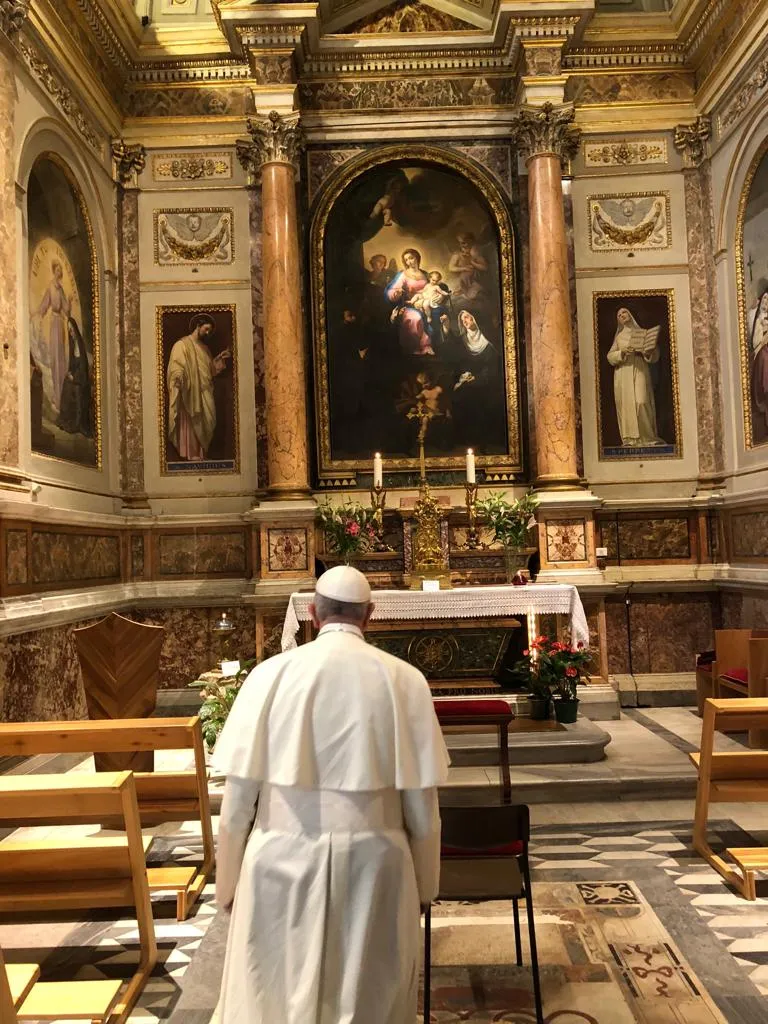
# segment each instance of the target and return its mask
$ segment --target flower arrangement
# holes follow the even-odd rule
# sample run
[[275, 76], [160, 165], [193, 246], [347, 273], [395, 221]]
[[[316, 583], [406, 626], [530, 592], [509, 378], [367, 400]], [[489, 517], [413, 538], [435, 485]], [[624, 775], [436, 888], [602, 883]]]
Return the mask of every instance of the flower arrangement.
[[476, 511], [494, 531], [493, 542], [499, 542], [506, 548], [524, 549], [528, 533], [536, 524], [535, 512], [538, 506], [538, 501], [533, 492], [528, 492], [522, 497], [512, 502], [506, 501], [503, 492], [490, 492], [487, 497], [476, 502]]
[[574, 648], [569, 645], [542, 635], [535, 638], [530, 648], [523, 651], [523, 659], [516, 663], [512, 671], [513, 677], [528, 689], [529, 693], [535, 697], [549, 700], [553, 695], [563, 700], [577, 700], [577, 685], [586, 680], [589, 674], [588, 667], [591, 660], [591, 653], [580, 641]]
[[212, 681], [205, 678], [189, 683], [189, 687], [199, 687], [202, 702], [199, 714], [203, 737], [209, 752], [212, 751], [227, 719], [239, 691], [248, 674], [256, 663], [256, 659], [241, 661], [239, 670], [235, 676], [227, 677]]
[[353, 555], [367, 551], [374, 547], [378, 539], [378, 524], [375, 510], [349, 500], [338, 506], [333, 506], [328, 501], [318, 506], [316, 518], [324, 533], [330, 552], [338, 554], [346, 561]]

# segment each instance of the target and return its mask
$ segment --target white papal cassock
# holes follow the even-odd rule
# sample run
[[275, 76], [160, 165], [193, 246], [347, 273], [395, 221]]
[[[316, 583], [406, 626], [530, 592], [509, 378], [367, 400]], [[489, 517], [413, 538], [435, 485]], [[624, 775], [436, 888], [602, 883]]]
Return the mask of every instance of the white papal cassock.
[[214, 763], [227, 777], [220, 823], [217, 869], [217, 901], [226, 907], [234, 899], [219, 1011], [221, 1024], [412, 1024], [416, 1020], [419, 949], [419, 905], [436, 897], [439, 879], [440, 826], [436, 788], [447, 776], [448, 756], [424, 676], [413, 667], [367, 644], [359, 628], [344, 624], [324, 625], [315, 641], [262, 663], [247, 678], [216, 746]]

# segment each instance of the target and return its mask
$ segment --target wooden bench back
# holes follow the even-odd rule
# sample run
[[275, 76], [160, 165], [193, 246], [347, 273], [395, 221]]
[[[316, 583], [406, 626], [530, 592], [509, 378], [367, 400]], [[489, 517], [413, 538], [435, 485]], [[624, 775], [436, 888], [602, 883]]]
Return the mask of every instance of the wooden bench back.
[[202, 738], [198, 716], [185, 719], [175, 718], [129, 719], [94, 721], [1, 723], [0, 728], [0, 756], [19, 756], [26, 757], [42, 754], [122, 752], [185, 749], [202, 749]]
[[53, 818], [96, 821], [100, 818], [131, 817], [135, 811], [135, 819], [138, 826], [138, 811], [134, 779], [130, 772], [113, 773], [46, 775], [0, 776], [0, 821], [15, 823], [20, 820], [45, 822]]
[[4, 1024], [16, 1024], [17, 1017], [9, 982], [6, 971], [2, 950], [0, 947], [0, 1021]]
[[737, 629], [715, 630], [715, 662], [717, 674], [721, 674], [737, 668], [747, 668], [749, 659], [749, 642], [753, 639], [768, 639], [768, 630]]
[[[717, 731], [728, 732], [758, 729], [768, 729], [768, 698], [746, 698], [720, 699], [708, 698], [704, 704], [700, 753], [691, 757], [699, 772], [699, 787], [697, 795], [697, 817], [701, 817], [701, 810], [710, 799], [716, 799], [717, 783], [746, 783], [744, 800], [749, 796], [753, 799], [768, 798], [768, 750], [755, 750], [714, 752], [714, 736]], [[723, 793], [738, 793], [738, 788], [731, 787], [723, 788]], [[765, 796], [760, 796], [765, 789]]]

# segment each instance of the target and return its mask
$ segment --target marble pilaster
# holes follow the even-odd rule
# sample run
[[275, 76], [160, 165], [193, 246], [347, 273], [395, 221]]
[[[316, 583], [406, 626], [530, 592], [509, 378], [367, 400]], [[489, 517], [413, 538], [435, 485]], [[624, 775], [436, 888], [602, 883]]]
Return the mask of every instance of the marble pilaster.
[[262, 266], [264, 377], [267, 434], [269, 438], [268, 459], [268, 497], [275, 500], [307, 497], [310, 492], [307, 423], [307, 396], [301, 296], [300, 259], [295, 181], [302, 138], [298, 115], [281, 116], [273, 110], [268, 117], [249, 119], [250, 141], [238, 144], [238, 156], [251, 176], [260, 173], [262, 188]]
[[248, 189], [249, 202], [251, 296], [253, 352], [254, 370], [254, 386], [257, 476], [257, 488], [259, 492], [265, 491], [268, 483], [268, 460], [269, 440], [267, 431], [266, 410], [264, 344], [263, 307], [263, 292], [261, 270], [263, 264], [262, 239], [262, 197], [260, 189], [251, 184]]
[[514, 117], [511, 134], [526, 158], [528, 170], [531, 338], [534, 408], [536, 427], [537, 487], [566, 488], [578, 485], [575, 396], [573, 374], [573, 346], [567, 242], [562, 187], [562, 162], [575, 155], [580, 134], [573, 124], [573, 108], [545, 105], [539, 108], [520, 108]]
[[120, 398], [120, 470], [123, 507], [127, 509], [149, 509], [144, 476], [143, 406], [140, 323], [139, 228], [139, 194], [137, 178], [145, 164], [145, 152], [142, 146], [128, 146], [121, 140], [114, 140], [112, 147], [117, 185], [117, 219], [119, 274], [118, 285], [118, 327]]

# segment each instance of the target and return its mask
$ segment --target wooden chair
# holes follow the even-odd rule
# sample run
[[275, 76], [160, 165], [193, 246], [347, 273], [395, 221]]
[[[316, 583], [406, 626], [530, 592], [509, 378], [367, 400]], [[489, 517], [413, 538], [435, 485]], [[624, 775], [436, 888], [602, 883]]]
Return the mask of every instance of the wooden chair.
[[121, 981], [35, 983], [15, 1012], [19, 1020], [81, 1019], [119, 1024], [126, 1020], [158, 960], [145, 858], [151, 839], [142, 838], [134, 779], [130, 772], [93, 774], [0, 776], [0, 820], [13, 821], [23, 819], [39, 824], [48, 820], [53, 804], [59, 817], [78, 820], [104, 817], [120, 819], [126, 836], [106, 838], [21, 840], [7, 839], [0, 844], [0, 914], [10, 914], [17, 922], [20, 914], [40, 914], [105, 907], [135, 907], [140, 945], [139, 964], [124, 990]]
[[[709, 699], [705, 701], [700, 752], [688, 754], [698, 771], [693, 838], [694, 849], [748, 900], [756, 900], [756, 871], [768, 871], [768, 848], [727, 848], [724, 854], [733, 864], [714, 852], [708, 842], [707, 829], [709, 804], [719, 802], [768, 802], [768, 751], [749, 750], [723, 753], [713, 751], [715, 731], [740, 731], [746, 729], [765, 735], [768, 728], [768, 698], [737, 698], [733, 699]], [[741, 873], [734, 870], [734, 863]]]
[[[164, 627], [138, 623], [114, 612], [97, 623], [73, 630], [73, 634], [81, 669], [89, 719], [95, 720], [113, 720], [150, 717], [155, 710], [159, 680], [160, 654], [165, 632]], [[148, 772], [153, 770], [153, 750], [135, 751], [112, 750], [95, 753], [96, 771], [111, 771], [130, 770]]]
[[[517, 966], [523, 964], [518, 900], [525, 899], [532, 969], [536, 1024], [544, 1024], [528, 855], [530, 832], [530, 815], [527, 805], [500, 804], [471, 806], [444, 806], [440, 809], [442, 826], [440, 891], [438, 898], [442, 900], [475, 899], [512, 899]], [[430, 1017], [431, 956], [431, 906], [425, 908], [424, 1022], [428, 1024]]]
[[[768, 630], [733, 629], [715, 631], [715, 657], [713, 675], [713, 697], [718, 698], [730, 698], [737, 696], [756, 698], [768, 696]], [[750, 733], [749, 741], [751, 746], [760, 748], [766, 745], [765, 738]]]
[[[170, 821], [200, 820], [203, 845], [203, 862], [199, 868], [184, 866], [154, 867], [147, 869], [151, 891], [172, 891], [176, 893], [178, 920], [184, 920], [210, 878], [216, 864], [204, 748], [199, 718], [193, 717], [188, 719], [162, 718], [91, 722], [87, 721], [64, 722], [0, 723], [0, 756], [28, 756], [58, 753], [86, 753], [122, 751], [193, 750], [195, 767], [193, 771], [136, 773], [135, 782], [142, 828]], [[48, 823], [101, 823], [104, 828], [111, 823], [106, 819], [90, 816], [73, 818], [71, 813], [58, 821], [55, 807], [51, 807]], [[22, 816], [18, 824], [27, 823]]]
[[477, 699], [437, 699], [433, 701], [436, 715], [442, 727], [451, 726], [461, 727], [482, 726], [497, 727], [500, 775], [504, 803], [511, 803], [511, 784], [509, 754], [509, 724], [514, 720], [514, 715], [508, 702], [502, 699], [481, 698]]

